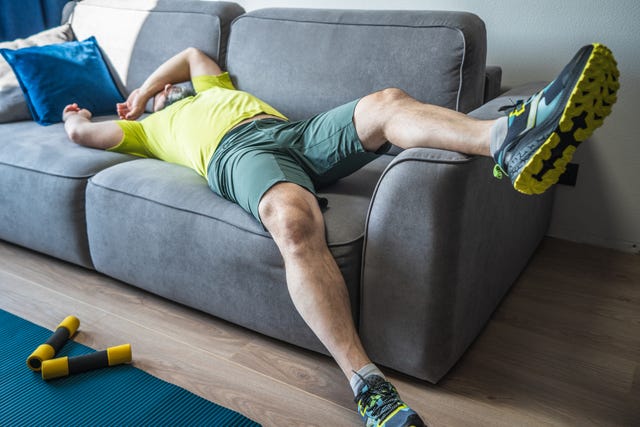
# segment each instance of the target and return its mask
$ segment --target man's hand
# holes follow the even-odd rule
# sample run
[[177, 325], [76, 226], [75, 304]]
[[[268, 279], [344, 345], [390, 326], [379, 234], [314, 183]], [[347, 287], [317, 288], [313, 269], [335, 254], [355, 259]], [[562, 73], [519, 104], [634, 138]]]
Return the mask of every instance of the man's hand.
[[138, 88], [131, 92], [131, 93], [127, 99], [124, 103], [118, 103], [116, 107], [119, 118], [123, 120], [135, 120], [141, 116], [144, 112], [147, 100], [142, 94], [142, 90]]
[[144, 82], [139, 88], [131, 92], [126, 101], [122, 103], [118, 103], [116, 107], [119, 118], [125, 120], [136, 120], [144, 113], [147, 102], [153, 97], [166, 89], [167, 85], [170, 85], [191, 80], [193, 77], [203, 75], [220, 75], [222, 71], [215, 61], [199, 50], [191, 47], [186, 49], [172, 57], [158, 67]]
[[63, 122], [66, 122], [71, 117], [77, 115], [85, 119], [90, 121], [92, 117], [92, 113], [89, 110], [81, 108], [75, 103], [66, 106], [63, 111], [62, 118]]

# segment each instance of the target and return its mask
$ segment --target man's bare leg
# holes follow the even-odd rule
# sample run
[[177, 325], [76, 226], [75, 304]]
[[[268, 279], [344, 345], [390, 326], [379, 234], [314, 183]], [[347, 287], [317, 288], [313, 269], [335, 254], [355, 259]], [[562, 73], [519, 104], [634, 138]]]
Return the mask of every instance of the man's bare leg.
[[271, 233], [284, 258], [288, 289], [295, 306], [303, 318], [334, 358], [347, 378], [364, 365], [371, 363], [364, 350], [356, 331], [352, 316], [347, 288], [341, 273], [327, 246], [325, 235], [324, 221], [315, 196], [296, 184], [288, 183], [280, 183], [271, 188], [263, 197], [259, 206], [260, 215], [264, 225]]
[[496, 122], [495, 120], [478, 120], [467, 115], [442, 107], [421, 103], [399, 89], [391, 88], [374, 93], [361, 99], [357, 105], [354, 114], [354, 123], [359, 137], [365, 148], [370, 151], [375, 151], [387, 141], [402, 148], [421, 147], [443, 149], [474, 155], [490, 156], [490, 141], [491, 129]]
[[525, 194], [541, 194], [558, 182], [577, 147], [602, 125], [616, 101], [620, 74], [613, 54], [605, 45], [595, 43], [582, 47], [551, 83], [525, 101], [520, 101], [508, 115], [497, 120], [483, 121], [447, 109], [418, 102], [399, 89], [386, 89], [365, 97], [357, 104], [354, 114], [354, 122], [358, 134], [366, 150], [375, 151], [386, 141], [404, 148], [421, 147], [446, 149], [473, 155], [492, 156], [496, 162], [494, 173], [497, 177], [508, 176], [515, 189]]
[[347, 378], [351, 378], [350, 384], [354, 391], [360, 415], [366, 420], [374, 419], [381, 423], [406, 426], [425, 426], [419, 416], [401, 400], [394, 387], [385, 380], [381, 372], [371, 362], [366, 354], [354, 325], [346, 285], [336, 263], [327, 246], [325, 235], [324, 220], [315, 196], [296, 184], [280, 183], [272, 187], [262, 198], [259, 205], [259, 211], [262, 222], [271, 233], [284, 258], [288, 289], [294, 305], [304, 320], [332, 355]]

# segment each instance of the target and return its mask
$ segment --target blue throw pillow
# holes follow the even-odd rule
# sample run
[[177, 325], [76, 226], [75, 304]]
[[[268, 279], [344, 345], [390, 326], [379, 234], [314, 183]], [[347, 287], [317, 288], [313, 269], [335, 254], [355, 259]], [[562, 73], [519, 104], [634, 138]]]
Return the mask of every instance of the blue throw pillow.
[[74, 102], [96, 115], [105, 114], [115, 114], [117, 103], [123, 100], [105, 63], [95, 38], [91, 37], [83, 41], [76, 41], [44, 46], [29, 47], [16, 50], [0, 49], [0, 53], [13, 69], [23, 92], [33, 119], [42, 126], [60, 122], [64, 107]]

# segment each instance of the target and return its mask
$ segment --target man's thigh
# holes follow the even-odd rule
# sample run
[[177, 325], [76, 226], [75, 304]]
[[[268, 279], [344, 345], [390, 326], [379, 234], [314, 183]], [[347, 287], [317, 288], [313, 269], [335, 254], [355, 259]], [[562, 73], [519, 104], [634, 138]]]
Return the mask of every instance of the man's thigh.
[[273, 147], [267, 142], [263, 144], [238, 144], [216, 159], [210, 168], [208, 176], [209, 185], [212, 190], [223, 197], [238, 204], [261, 222], [259, 211], [259, 203], [266, 192], [275, 185], [282, 182], [290, 182], [296, 184], [314, 194], [315, 190], [312, 181], [302, 167], [285, 151]]
[[353, 120], [354, 109], [360, 100], [356, 100], [317, 115], [311, 119], [291, 124], [291, 132], [298, 132], [300, 136], [293, 147], [292, 154], [305, 169], [312, 179], [317, 188], [331, 183], [356, 171], [374, 159], [382, 152], [388, 150], [387, 146], [377, 152], [369, 152], [365, 149], [358, 136]]

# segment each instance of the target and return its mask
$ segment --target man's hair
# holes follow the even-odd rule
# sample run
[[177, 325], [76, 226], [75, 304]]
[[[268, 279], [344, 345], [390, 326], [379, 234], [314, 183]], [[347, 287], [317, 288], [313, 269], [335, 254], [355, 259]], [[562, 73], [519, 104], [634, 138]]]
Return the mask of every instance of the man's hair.
[[191, 96], [195, 96], [196, 92], [192, 88], [181, 86], [173, 86], [169, 91], [165, 99], [164, 104], [161, 109], [163, 109], [178, 101]]

